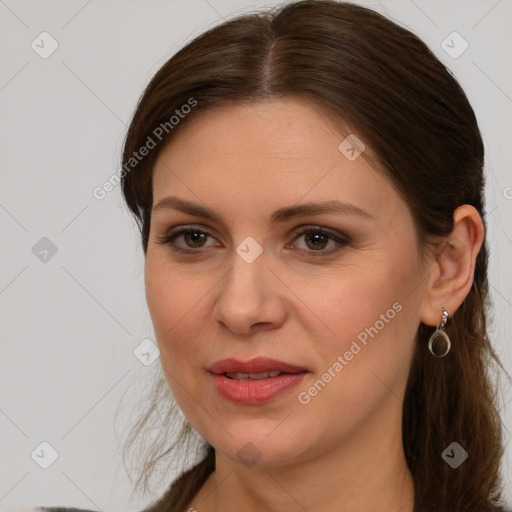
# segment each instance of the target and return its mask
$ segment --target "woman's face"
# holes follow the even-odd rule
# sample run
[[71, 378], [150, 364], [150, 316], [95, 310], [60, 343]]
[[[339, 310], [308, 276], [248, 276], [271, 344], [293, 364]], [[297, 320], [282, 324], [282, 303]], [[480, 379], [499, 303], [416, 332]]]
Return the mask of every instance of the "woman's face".
[[[298, 462], [338, 451], [373, 454], [401, 441], [402, 402], [425, 290], [413, 219], [406, 205], [387, 179], [374, 170], [348, 141], [340, 145], [348, 134], [341, 135], [317, 110], [298, 100], [269, 100], [249, 105], [215, 107], [184, 126], [159, 156], [153, 175], [154, 202], [145, 268], [146, 296], [167, 380], [178, 403], [193, 427], [220, 453], [235, 461], [272, 466]], [[311, 205], [338, 204], [337, 209], [323, 211]], [[162, 244], [166, 237], [182, 228], [189, 230]], [[197, 208], [180, 208], [180, 202], [194, 203]], [[239, 361], [225, 365], [217, 362], [228, 359]]]

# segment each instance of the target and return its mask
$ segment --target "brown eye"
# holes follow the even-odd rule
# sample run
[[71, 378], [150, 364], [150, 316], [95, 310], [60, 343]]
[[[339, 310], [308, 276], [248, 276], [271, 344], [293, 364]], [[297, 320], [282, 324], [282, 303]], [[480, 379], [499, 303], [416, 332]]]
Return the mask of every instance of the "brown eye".
[[[294, 241], [290, 246], [305, 254], [309, 257], [319, 257], [331, 255], [350, 243], [350, 239], [344, 235], [328, 231], [321, 227], [315, 228], [310, 228], [294, 234]], [[158, 243], [169, 245], [174, 251], [192, 254], [193, 253], [200, 253], [200, 249], [217, 245], [215, 241], [211, 244], [207, 244], [209, 238], [213, 239], [212, 235], [202, 230], [188, 226], [176, 229], [163, 236], [157, 238]], [[295, 243], [302, 238], [304, 243]], [[177, 242], [181, 239], [181, 243]]]
[[[297, 248], [299, 251], [306, 252], [308, 256], [315, 257], [319, 257], [331, 255], [350, 243], [350, 239], [344, 235], [333, 233], [322, 228], [310, 228], [296, 233], [292, 247]], [[304, 244], [296, 244], [295, 241], [302, 239], [304, 240]]]
[[305, 235], [306, 246], [313, 250], [317, 250], [324, 249], [328, 243], [330, 239], [329, 237], [323, 234], [315, 233], [309, 233]]
[[[195, 249], [200, 249], [204, 247], [208, 247], [207, 242], [208, 238], [213, 238], [207, 233], [198, 229], [187, 227], [189, 228], [181, 228], [170, 232], [162, 237], [158, 237], [158, 243], [165, 244], [171, 246], [174, 250], [188, 252], [186, 251], [194, 252]], [[181, 238], [184, 242], [180, 244], [176, 242]]]
[[204, 233], [195, 231], [191, 231], [182, 233], [183, 239], [188, 246], [193, 248], [197, 247], [201, 247], [203, 246], [208, 235]]

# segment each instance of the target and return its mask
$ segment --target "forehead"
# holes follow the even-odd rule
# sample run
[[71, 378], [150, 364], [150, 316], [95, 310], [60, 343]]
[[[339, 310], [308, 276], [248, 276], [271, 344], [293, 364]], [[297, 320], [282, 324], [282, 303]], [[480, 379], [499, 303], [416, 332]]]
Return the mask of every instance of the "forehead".
[[[241, 176], [247, 180], [262, 173], [279, 173], [293, 170], [296, 175], [326, 171], [342, 156], [354, 156], [354, 150], [349, 146], [359, 145], [359, 149], [364, 149], [357, 158], [357, 162], [344, 158], [347, 168], [358, 169], [366, 165], [384, 177], [368, 144], [364, 144], [345, 121], [329, 114], [324, 107], [299, 98], [284, 98], [242, 103], [224, 104], [208, 108], [180, 127], [158, 157], [154, 172], [154, 179], [158, 182], [160, 177], [166, 178], [167, 168], [172, 162], [177, 168], [193, 168], [196, 172], [216, 170], [215, 176], [204, 177], [220, 180], [222, 174], [221, 169], [230, 170], [229, 177], [235, 179]], [[347, 148], [352, 151], [352, 155], [346, 154]]]
[[264, 102], [221, 105], [207, 109], [185, 126], [171, 142], [169, 146], [196, 147], [201, 142], [201, 153], [208, 152], [214, 155], [227, 155], [243, 153], [248, 156], [261, 155], [263, 149], [264, 155], [283, 156], [301, 154], [305, 156], [309, 150], [323, 140], [325, 145], [332, 143], [328, 128], [319, 114], [301, 102], [287, 100], [287, 101], [268, 100]]
[[[410, 215], [407, 206], [384, 173], [377, 171], [363, 156], [368, 148], [357, 158], [350, 158], [340, 149], [340, 145], [349, 134], [341, 132], [327, 115], [304, 102], [292, 101], [267, 101], [254, 104], [224, 105], [207, 110], [182, 126], [158, 157], [153, 174], [153, 206], [170, 196], [186, 201], [204, 205], [227, 225], [259, 228], [261, 223], [271, 223], [276, 212], [293, 205], [339, 201], [360, 208], [375, 218], [383, 229], [393, 225], [398, 216], [408, 223]], [[167, 209], [158, 209], [158, 219], [162, 218]]]

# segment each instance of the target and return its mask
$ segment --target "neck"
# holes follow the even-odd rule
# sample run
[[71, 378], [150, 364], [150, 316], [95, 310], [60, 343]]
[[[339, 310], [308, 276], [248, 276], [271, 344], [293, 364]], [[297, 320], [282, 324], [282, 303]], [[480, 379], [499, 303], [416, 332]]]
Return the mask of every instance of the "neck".
[[[369, 510], [413, 512], [414, 485], [412, 476], [407, 466], [402, 446], [401, 428], [381, 431], [396, 433], [388, 437], [376, 435], [369, 424], [368, 429], [362, 428], [357, 435], [358, 439], [352, 439], [341, 447], [324, 453], [317, 457], [284, 466], [244, 466], [216, 452], [216, 470], [210, 476], [192, 502], [189, 510], [195, 509], [199, 512], [211, 512], [243, 510], [248, 512], [264, 510], [270, 512], [331, 512], [365, 512]], [[371, 430], [373, 435], [368, 435]]]

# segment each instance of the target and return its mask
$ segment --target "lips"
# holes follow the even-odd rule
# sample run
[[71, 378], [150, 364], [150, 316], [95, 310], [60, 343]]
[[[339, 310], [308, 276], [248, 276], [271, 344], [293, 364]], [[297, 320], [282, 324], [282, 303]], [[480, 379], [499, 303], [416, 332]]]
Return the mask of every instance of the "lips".
[[272, 359], [264, 358], [257, 358], [244, 362], [234, 359], [226, 359], [215, 362], [208, 369], [211, 375], [215, 389], [225, 399], [238, 404], [261, 404], [275, 399], [287, 393], [301, 382], [308, 372], [305, 368], [293, 365]]
[[258, 380], [275, 377], [283, 373], [278, 370], [269, 371], [256, 373], [248, 373], [226, 372], [224, 373], [228, 378], [238, 380]]
[[[212, 364], [208, 369], [209, 372], [217, 375], [228, 374], [238, 374], [253, 375], [262, 374], [266, 372], [276, 372], [292, 374], [308, 371], [303, 367], [293, 365], [274, 359], [259, 357], [245, 362], [232, 358], [220, 360]], [[262, 378], [261, 376], [256, 378]]]

